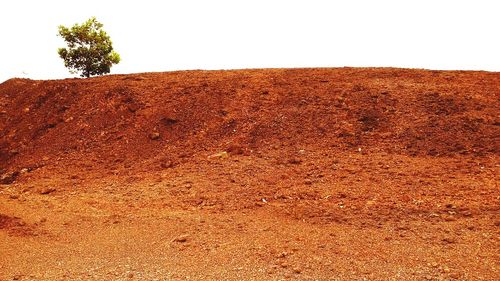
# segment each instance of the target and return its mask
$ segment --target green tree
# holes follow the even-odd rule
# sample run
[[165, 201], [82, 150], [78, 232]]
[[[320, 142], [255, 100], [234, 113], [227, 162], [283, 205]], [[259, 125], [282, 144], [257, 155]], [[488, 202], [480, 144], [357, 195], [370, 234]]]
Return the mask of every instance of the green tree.
[[112, 65], [120, 62], [120, 55], [114, 51], [112, 46], [112, 42], [106, 32], [102, 30], [103, 24], [97, 21], [94, 16], [81, 25], [76, 24], [70, 28], [63, 26], [59, 26], [59, 35], [67, 42], [67, 48], [58, 48], [58, 54], [64, 61], [65, 66], [69, 69], [71, 73], [76, 73], [81, 72], [80, 77], [87, 77], [109, 73]]

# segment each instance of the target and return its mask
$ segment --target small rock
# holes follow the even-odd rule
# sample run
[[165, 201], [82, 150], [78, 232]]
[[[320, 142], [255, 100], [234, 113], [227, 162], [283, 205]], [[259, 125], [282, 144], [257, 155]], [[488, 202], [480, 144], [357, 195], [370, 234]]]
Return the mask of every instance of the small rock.
[[187, 242], [190, 237], [188, 234], [184, 234], [182, 235], [181, 235], [173, 239], [172, 242], [176, 242], [181, 243]]
[[160, 133], [158, 132], [153, 132], [149, 134], [149, 138], [152, 140], [156, 140], [160, 138]]
[[288, 160], [288, 163], [291, 164], [301, 164], [302, 162], [302, 160], [298, 158], [292, 158]]
[[457, 243], [455, 242], [457, 241], [453, 238], [448, 237], [441, 240], [444, 241], [442, 242], [449, 244]]
[[310, 179], [305, 179], [304, 182], [304, 184], [308, 185], [312, 185], [313, 181]]
[[376, 200], [374, 198], [373, 200], [369, 200], [366, 202], [366, 206], [371, 206], [376, 204]]
[[294, 267], [293, 270], [294, 273], [299, 274], [303, 271], [302, 270], [300, 267]]
[[240, 145], [232, 144], [227, 148], [227, 152], [232, 155], [239, 155], [244, 154], [244, 150]]
[[11, 199], [18, 199], [19, 197], [20, 196], [16, 194], [12, 194], [8, 197]]
[[277, 254], [277, 258], [284, 258], [289, 255], [289, 253], [285, 251], [281, 252], [278, 256]]
[[283, 261], [279, 263], [279, 266], [283, 268], [286, 268], [290, 265], [285, 261]]
[[19, 175], [19, 172], [15, 171], [16, 172], [12, 172], [4, 174], [0, 176], [0, 184], [11, 184], [16, 180]]
[[472, 212], [468, 211], [464, 211], [463, 213], [462, 211], [462, 215], [466, 217], [468, 217], [472, 216]]
[[450, 268], [449, 268], [446, 266], [444, 266], [441, 271], [444, 273], [449, 273], [451, 271]]
[[52, 187], [44, 187], [40, 189], [38, 193], [42, 195], [46, 195], [56, 191], [56, 188]]
[[167, 169], [169, 168], [173, 168], [175, 166], [173, 162], [169, 160], [164, 162], [163, 162], [160, 164], [161, 168]]
[[127, 107], [127, 108], [130, 112], [134, 113], [140, 109], [140, 106], [138, 104], [132, 103], [134, 104], [129, 104]]
[[215, 154], [213, 154], [208, 157], [209, 159], [218, 158], [223, 159], [228, 157], [229, 156], [228, 152], [224, 151], [220, 152]]

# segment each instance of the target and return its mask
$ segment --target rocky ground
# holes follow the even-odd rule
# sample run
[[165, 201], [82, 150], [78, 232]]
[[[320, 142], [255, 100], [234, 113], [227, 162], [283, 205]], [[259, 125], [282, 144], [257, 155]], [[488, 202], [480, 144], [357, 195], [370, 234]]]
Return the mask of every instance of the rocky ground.
[[500, 74], [484, 72], [437, 71], [377, 68], [342, 68], [338, 69], [282, 69], [222, 71], [192, 71], [105, 76], [100, 78], [47, 81], [12, 79], [0, 84], [0, 280], [491, 280], [499, 280], [499, 142]]

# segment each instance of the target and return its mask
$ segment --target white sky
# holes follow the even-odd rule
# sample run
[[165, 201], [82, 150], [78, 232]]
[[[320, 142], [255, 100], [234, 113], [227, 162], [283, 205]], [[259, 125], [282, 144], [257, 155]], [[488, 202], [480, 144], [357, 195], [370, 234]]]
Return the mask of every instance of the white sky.
[[151, 72], [188, 69], [218, 69], [294, 67], [386, 66], [437, 69], [458, 69], [500, 71], [500, 0], [356, 0], [334, 1], [305, 0], [301, 1], [259, 0], [208, 0], [202, 1], [188, 0], [158, 1], [146, 0], [124, 1], [89, 0], [3, 0], [0, 6], [0, 82], [13, 77], [26, 77], [36, 79], [46, 79], [72, 77], [57, 54], [57, 48], [65, 46], [63, 40], [57, 36], [57, 25], [70, 26], [96, 16], [112, 39], [115, 49], [121, 56], [122, 62], [112, 68], [111, 73]]

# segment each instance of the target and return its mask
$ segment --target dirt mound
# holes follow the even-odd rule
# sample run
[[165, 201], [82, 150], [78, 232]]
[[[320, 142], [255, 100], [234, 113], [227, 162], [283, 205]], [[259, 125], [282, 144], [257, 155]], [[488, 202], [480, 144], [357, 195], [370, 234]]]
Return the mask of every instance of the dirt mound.
[[[286, 69], [150, 73], [52, 81], [13, 79], [0, 85], [0, 215], [0, 260], [0, 279], [60, 280], [65, 279], [282, 280], [466, 280], [473, 279], [498, 280], [499, 172], [499, 110], [500, 77], [499, 73], [394, 69], [346, 68], [338, 69]], [[17, 214], [22, 220], [6, 214]]]
[[24, 79], [11, 79], [0, 85], [0, 167], [4, 172], [38, 168], [47, 165], [93, 168], [148, 170], [176, 164], [192, 156], [202, 156], [236, 147], [249, 152], [280, 150], [283, 154], [305, 147], [315, 151], [328, 150], [346, 151], [360, 148], [366, 151], [380, 151], [410, 155], [499, 154], [498, 99], [500, 77], [497, 73], [434, 71], [395, 69], [343, 69], [294, 69], [215, 71], [191, 71], [108, 76], [89, 79], [70, 79], [54, 81], [35, 81]]

